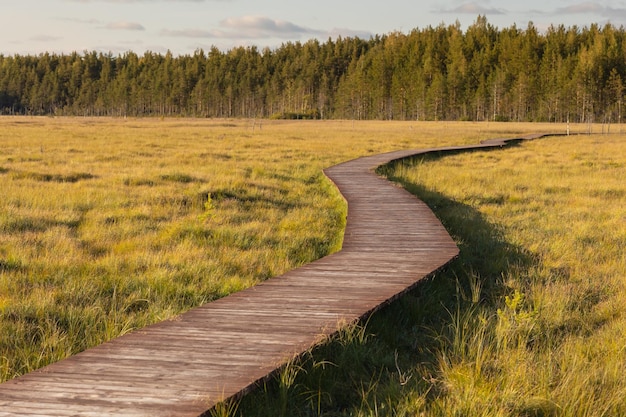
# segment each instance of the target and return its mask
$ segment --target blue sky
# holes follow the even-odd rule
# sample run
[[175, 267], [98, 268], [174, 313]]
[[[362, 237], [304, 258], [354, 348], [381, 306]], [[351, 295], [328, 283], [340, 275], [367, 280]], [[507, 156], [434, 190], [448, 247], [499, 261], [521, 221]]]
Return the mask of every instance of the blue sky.
[[551, 24], [588, 26], [592, 23], [626, 26], [626, 0], [575, 1], [553, 0], [500, 1], [426, 0], [309, 0], [305, 1], [283, 0], [0, 0], [0, 54], [38, 54], [44, 52], [64, 53], [89, 51], [110, 52], [116, 55], [128, 51], [142, 54], [147, 50], [160, 53], [170, 50], [174, 55], [189, 54], [200, 48], [207, 50], [213, 45], [223, 50], [238, 46], [276, 47], [287, 41], [305, 41], [314, 37], [324, 41], [330, 37], [343, 36], [358, 36], [363, 38], [395, 31], [408, 32], [412, 29], [454, 23], [457, 19], [465, 29], [479, 14], [486, 15], [490, 23], [500, 28], [516, 25], [525, 29], [531, 20], [541, 31]]

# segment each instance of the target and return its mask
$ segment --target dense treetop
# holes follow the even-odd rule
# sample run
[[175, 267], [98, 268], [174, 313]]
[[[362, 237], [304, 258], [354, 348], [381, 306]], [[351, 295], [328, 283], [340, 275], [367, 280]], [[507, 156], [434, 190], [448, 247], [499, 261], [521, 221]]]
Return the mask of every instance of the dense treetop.
[[626, 66], [626, 30], [612, 25], [580, 27], [553, 26], [542, 34], [531, 22], [525, 30], [515, 26], [498, 30], [481, 16], [464, 32], [459, 24], [415, 29], [408, 33], [393, 33], [364, 40], [357, 38], [287, 43], [274, 50], [243, 46], [224, 52], [214, 48], [207, 52], [198, 49], [193, 55], [177, 56], [147, 52], [141, 55], [130, 52], [118, 56], [93, 52], [28, 56], [0, 56], [0, 114], [233, 117], [288, 117], [415, 120], [486, 120], [604, 122], [620, 121]]

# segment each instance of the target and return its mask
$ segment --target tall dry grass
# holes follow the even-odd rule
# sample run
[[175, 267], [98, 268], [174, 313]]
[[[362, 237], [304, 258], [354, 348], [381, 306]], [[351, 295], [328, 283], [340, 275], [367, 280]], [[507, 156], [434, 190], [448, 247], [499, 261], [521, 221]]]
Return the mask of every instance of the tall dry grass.
[[[463, 123], [317, 122], [4, 118], [0, 119], [0, 183], [4, 196], [0, 203], [0, 379], [11, 378], [124, 333], [253, 284], [338, 249], [346, 210], [342, 200], [321, 174], [322, 168], [354, 157], [391, 150], [473, 143], [488, 137], [507, 137], [521, 132], [565, 130], [561, 126]], [[624, 282], [624, 140], [619, 135], [545, 139], [503, 151], [479, 152], [398, 165], [388, 174], [431, 204], [462, 247], [462, 256], [448, 271], [375, 317], [366, 326], [354, 329], [305, 357], [287, 383], [275, 390], [278, 403], [272, 403], [272, 387], [251, 407], [240, 404], [239, 414], [333, 415], [618, 415], [624, 411], [624, 386], [620, 378], [624, 366], [623, 311]]]
[[[289, 415], [378, 416], [599, 416], [626, 414], [625, 384], [622, 377], [626, 364], [625, 276], [626, 208], [626, 140], [618, 135], [565, 137], [544, 139], [501, 150], [462, 153], [441, 158], [428, 157], [398, 163], [383, 171], [431, 205], [461, 247], [461, 256], [449, 269], [369, 320], [363, 338], [343, 336], [303, 357], [298, 379], [291, 386]], [[241, 401], [241, 415], [272, 415], [276, 388], [269, 387], [259, 396]]]
[[[474, 270], [471, 260], [464, 266], [470, 270], [467, 281], [477, 272], [488, 291], [471, 299], [474, 307], [452, 314], [452, 332], [438, 353], [438, 383], [443, 392], [428, 408], [441, 415], [468, 412], [473, 415], [549, 415], [584, 416], [621, 415], [626, 413], [625, 388], [621, 375], [626, 363], [626, 321], [625, 317], [626, 239], [626, 143], [623, 136], [581, 136], [540, 140], [504, 151], [456, 155], [407, 169], [401, 180], [427, 190], [474, 212], [496, 232], [484, 238], [501, 240], [509, 247], [502, 258], [493, 261], [500, 266], [494, 270]], [[460, 226], [457, 236], [462, 245], [468, 234], [482, 235]], [[491, 262], [490, 253], [473, 249], [486, 263]], [[472, 237], [472, 246], [489, 247], [489, 243]]]

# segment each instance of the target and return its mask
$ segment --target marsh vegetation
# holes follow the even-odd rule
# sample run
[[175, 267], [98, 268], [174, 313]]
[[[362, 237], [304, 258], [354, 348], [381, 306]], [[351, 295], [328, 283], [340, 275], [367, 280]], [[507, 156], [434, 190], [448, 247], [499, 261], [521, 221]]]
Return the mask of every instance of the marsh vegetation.
[[[626, 178], [626, 162], [623, 136], [582, 136], [544, 139], [502, 150], [473, 152], [441, 157], [423, 157], [394, 164], [379, 170], [429, 204], [459, 244], [462, 254], [447, 270], [369, 320], [346, 330], [332, 342], [306, 354], [298, 366], [298, 376], [286, 387], [282, 379], [239, 405], [242, 415], [268, 415], [287, 406], [284, 415], [365, 416], [587, 416], [623, 415], [626, 411], [624, 371], [626, 360], [625, 280], [626, 274], [626, 192], [622, 181]], [[285, 389], [291, 393], [286, 402], [282, 393]]]
[[[475, 143], [486, 138], [565, 129], [556, 125], [480, 123], [334, 122], [207, 120], [1, 118], [0, 123], [0, 309], [0, 381], [12, 378], [120, 335], [269, 278], [340, 248], [346, 208], [342, 199], [321, 173], [323, 168], [359, 156], [392, 150]], [[401, 162], [380, 171], [429, 203], [461, 247], [461, 257], [446, 270], [403, 299], [305, 355], [235, 407], [223, 407], [216, 411], [233, 415], [411, 416], [416, 415], [545, 415], [584, 416], [626, 414], [624, 297], [626, 226], [624, 139], [623, 135], [558, 137], [523, 144], [507, 149]]]

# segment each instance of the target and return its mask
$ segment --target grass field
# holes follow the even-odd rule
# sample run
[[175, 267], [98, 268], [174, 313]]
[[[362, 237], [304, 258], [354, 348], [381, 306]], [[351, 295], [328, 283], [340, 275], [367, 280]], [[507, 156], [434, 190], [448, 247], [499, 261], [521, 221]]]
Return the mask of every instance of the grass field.
[[459, 155], [398, 169], [394, 173], [409, 189], [426, 199], [444, 219], [465, 255], [456, 267], [455, 274], [462, 283], [461, 298], [448, 321], [442, 348], [437, 350], [437, 388], [443, 393], [425, 407], [436, 415], [545, 415], [594, 416], [626, 414], [626, 384], [623, 377], [626, 361], [626, 287], [626, 138], [622, 136], [585, 136], [541, 140], [503, 151]]
[[[297, 368], [297, 377], [286, 387], [280, 381], [255, 398], [245, 400], [239, 405], [242, 415], [269, 415], [284, 408], [284, 416], [609, 416], [626, 415], [626, 304], [626, 136], [574, 136], [544, 139], [501, 150], [465, 153], [437, 158], [420, 158], [380, 170], [430, 204], [461, 247], [461, 256], [445, 271], [410, 295], [373, 317], [366, 326], [349, 330], [334, 343], [310, 353]], [[291, 393], [286, 402], [280, 394], [286, 390]]]
[[[0, 184], [4, 195], [0, 205], [0, 380], [9, 379], [124, 333], [274, 276], [340, 248], [345, 204], [321, 173], [322, 168], [351, 158], [390, 150], [474, 143], [484, 139], [540, 131], [564, 131], [564, 126], [472, 123], [215, 121], [175, 119], [167, 120], [0, 118]], [[609, 415], [623, 413], [626, 384], [621, 382], [626, 347], [623, 317], [625, 222], [625, 136], [583, 136], [542, 140], [502, 151], [478, 152], [400, 164], [385, 173], [431, 204], [462, 248], [462, 257], [446, 272], [376, 316], [365, 326], [352, 329], [283, 371], [283, 381], [240, 403], [241, 415]]]
[[364, 154], [444, 142], [433, 133], [443, 130], [439, 125], [422, 124], [418, 135], [410, 124], [217, 120], [150, 119], [14, 118], [0, 118], [0, 250], [0, 381], [20, 375], [104, 341], [279, 274], [340, 248], [345, 211], [343, 201], [322, 174], [322, 168]]

